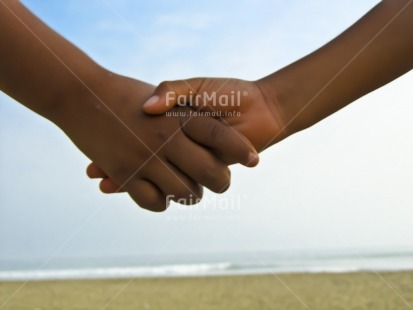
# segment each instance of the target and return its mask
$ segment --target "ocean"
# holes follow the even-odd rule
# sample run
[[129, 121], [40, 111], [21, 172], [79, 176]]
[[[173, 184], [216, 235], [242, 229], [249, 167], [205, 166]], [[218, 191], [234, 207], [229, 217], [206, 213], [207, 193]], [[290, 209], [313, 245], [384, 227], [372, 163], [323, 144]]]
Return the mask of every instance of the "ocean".
[[16, 259], [10, 260], [0, 259], [0, 281], [23, 281], [77, 279], [103, 279], [143, 277], [173, 277], [233, 275], [284, 273], [319, 272], [333, 272], [333, 273], [362, 271], [375, 272], [413, 270], [413, 251], [393, 252], [380, 252], [376, 251], [364, 252], [356, 251], [340, 253], [324, 251], [299, 253], [295, 252], [272, 252], [262, 251], [251, 253], [212, 253], [177, 255], [143, 255], [123, 257], [89, 257], [42, 259]]

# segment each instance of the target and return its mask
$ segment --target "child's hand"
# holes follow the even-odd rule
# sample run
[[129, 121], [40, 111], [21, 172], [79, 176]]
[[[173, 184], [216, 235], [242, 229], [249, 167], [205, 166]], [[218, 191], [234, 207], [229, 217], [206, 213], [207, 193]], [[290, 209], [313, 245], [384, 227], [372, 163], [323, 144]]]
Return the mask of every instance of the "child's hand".
[[[192, 115], [198, 121], [191, 121], [184, 124], [183, 129], [190, 138], [199, 143], [205, 144], [214, 150], [218, 145], [205, 140], [204, 129], [212, 122], [207, 116], [218, 118], [244, 136], [252, 143], [257, 151], [261, 151], [287, 136], [282, 108], [271, 98], [264, 93], [259, 81], [255, 82], [236, 79], [214, 78], [195, 78], [186, 80], [162, 82], [156, 89], [153, 95], [144, 105], [144, 111], [149, 114], [162, 114], [171, 109], [176, 105], [189, 105], [193, 108]], [[221, 155], [225, 157], [225, 149], [221, 149]], [[197, 111], [202, 113], [194, 113]]]
[[[258, 164], [258, 156], [251, 156], [249, 160], [245, 163], [245, 156], [237, 155], [237, 149], [242, 149], [242, 145], [245, 140], [244, 135], [252, 143], [256, 150], [261, 151], [287, 136], [283, 119], [283, 113], [280, 108], [266, 97], [258, 82], [252, 82], [235, 79], [209, 78], [197, 78], [181, 81], [163, 82], [157, 87], [153, 95], [144, 105], [145, 112], [149, 114], [161, 114], [168, 111], [178, 104], [180, 105], [187, 104], [194, 108], [190, 111], [190, 116], [181, 121], [183, 131], [194, 141], [212, 150], [225, 164], [240, 163], [251, 167]], [[88, 176], [92, 178], [101, 178], [100, 189], [106, 193], [113, 193], [122, 191], [118, 185], [107, 176], [105, 172], [93, 163], [87, 169]], [[219, 117], [210, 114], [221, 112]], [[201, 100], [205, 94], [208, 100]], [[219, 103], [229, 102], [225, 105]], [[208, 117], [207, 112], [211, 112]]]
[[[191, 117], [189, 112], [187, 116], [180, 117], [182, 128], [193, 128], [193, 136], [197, 138], [200, 143], [207, 147], [212, 146], [214, 154], [221, 158], [225, 164], [241, 163], [246, 166], [253, 167], [258, 164], [259, 158], [248, 140], [231, 128], [220, 121], [210, 117]], [[87, 167], [87, 175], [91, 178], [101, 179], [100, 186], [101, 191], [105, 193], [118, 193], [124, 191], [117, 183], [110, 179], [106, 173], [93, 162]]]
[[[119, 184], [140, 206], [155, 211], [161, 211], [166, 208], [168, 199], [188, 204], [195, 203], [202, 195], [202, 188], [198, 184], [203, 185], [215, 192], [224, 192], [230, 185], [230, 170], [210, 152], [192, 141], [181, 131], [180, 118], [166, 115], [154, 117], [146, 115], [142, 109], [143, 102], [153, 93], [154, 88], [147, 84], [117, 75], [102, 77], [93, 87], [94, 96], [88, 91], [82, 92], [78, 98], [68, 98], [74, 105], [64, 105], [71, 108], [60, 113], [61, 117], [55, 121], [68, 135], [79, 148], [96, 163], [115, 184]], [[238, 144], [234, 152], [244, 154], [244, 162], [248, 161], [249, 149], [243, 144]]]

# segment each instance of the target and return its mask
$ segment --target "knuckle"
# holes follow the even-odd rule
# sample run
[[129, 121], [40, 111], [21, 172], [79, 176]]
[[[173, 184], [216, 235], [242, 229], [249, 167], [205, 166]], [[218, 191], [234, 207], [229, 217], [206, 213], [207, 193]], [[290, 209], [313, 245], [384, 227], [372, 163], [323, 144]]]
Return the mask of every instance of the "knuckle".
[[225, 191], [229, 188], [230, 180], [230, 174], [227, 172], [228, 168], [224, 169], [218, 165], [214, 166], [211, 165], [201, 170], [200, 175], [200, 183], [206, 186], [211, 190], [218, 193], [221, 193]]
[[157, 90], [163, 92], [170, 91], [172, 90], [172, 86], [170, 81], [164, 81], [162, 82], [158, 85]]
[[193, 186], [184, 184], [183, 185], [176, 189], [175, 188], [174, 195], [174, 201], [175, 201], [181, 204], [187, 205], [191, 205], [199, 203], [202, 197], [203, 193], [202, 187], [195, 184]]
[[114, 181], [122, 180], [122, 182], [127, 181], [129, 169], [124, 165], [117, 165], [117, 166], [113, 168], [111, 173], [110, 176]]
[[194, 126], [196, 123], [196, 118], [190, 115], [190, 114], [189, 110], [185, 110], [185, 116], [182, 116], [180, 120], [181, 129], [182, 129], [184, 133], [189, 134], [194, 130]]
[[168, 140], [169, 136], [168, 132], [166, 130], [162, 129], [157, 129], [155, 133], [157, 137], [158, 137], [161, 142], [166, 142]]
[[211, 125], [210, 130], [210, 137], [213, 142], [215, 142], [219, 141], [223, 139], [225, 135], [225, 131], [223, 126], [217, 122], [215, 122]]
[[168, 205], [168, 200], [162, 196], [158, 191], [145, 186], [145, 183], [142, 183], [143, 179], [134, 177], [130, 179], [125, 185], [124, 187], [129, 196], [142, 208], [154, 212], [160, 212], [165, 211]]
[[249, 161], [250, 151], [246, 146], [242, 145], [238, 148], [238, 149], [235, 154], [236, 154], [238, 158], [237, 157], [237, 162], [240, 163], [247, 162]]
[[185, 205], [193, 205], [198, 203], [202, 200], [203, 191], [201, 186], [195, 185], [196, 186], [187, 187], [186, 190], [177, 195], [177, 196], [181, 197], [175, 200], [178, 203]]
[[216, 166], [211, 165], [206, 167], [205, 167], [200, 171], [200, 175], [199, 180], [200, 178], [201, 183], [207, 183], [213, 181], [214, 181], [218, 178], [220, 173], [219, 172]]
[[164, 201], [160, 200], [158, 197], [152, 196], [146, 196], [139, 200], [141, 201], [136, 201], [142, 208], [155, 212], [162, 212], [166, 210], [167, 206], [167, 202], [166, 200]]
[[174, 194], [175, 198], [179, 200], [185, 201], [190, 199], [193, 195], [190, 189], [185, 186], [181, 186], [176, 189], [175, 188]]
[[158, 89], [162, 90], [169, 89], [171, 82], [169, 81], [164, 81], [160, 83], [157, 88]]
[[166, 202], [153, 202], [151, 203], [142, 203], [140, 206], [145, 209], [154, 212], [163, 212], [167, 209], [167, 205]]

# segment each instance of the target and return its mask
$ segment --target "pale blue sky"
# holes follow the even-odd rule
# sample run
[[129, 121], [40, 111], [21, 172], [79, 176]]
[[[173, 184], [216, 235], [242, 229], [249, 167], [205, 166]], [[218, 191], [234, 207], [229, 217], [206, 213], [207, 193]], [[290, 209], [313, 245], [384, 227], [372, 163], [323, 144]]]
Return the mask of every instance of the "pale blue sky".
[[[106, 196], [98, 191], [96, 182], [87, 179], [83, 173], [88, 161], [57, 128], [1, 93], [0, 102], [0, 258], [66, 256], [169, 253], [233, 250], [244, 251], [255, 250], [379, 248], [413, 249], [413, 162], [413, 121], [413, 74], [407, 74], [390, 85], [362, 99], [316, 126], [283, 142], [264, 153], [259, 167], [253, 170], [234, 166], [232, 188], [220, 197], [209, 193], [199, 210], [185, 210], [174, 205], [164, 214], [153, 214], [138, 208], [126, 195]], [[129, 0], [53, 1], [44, 2], [26, 0], [22, 1], [50, 25], [109, 69], [156, 84], [163, 80], [199, 76], [230, 76], [248, 79], [255, 79], [266, 75], [312, 51], [337, 35], [374, 6], [378, 1], [268, 1], [133, 1]], [[168, 216], [187, 216], [192, 215], [217, 215], [225, 218], [216, 220], [172, 220]], [[215, 210], [213, 206], [221, 201], [237, 202], [241, 196], [238, 210]]]

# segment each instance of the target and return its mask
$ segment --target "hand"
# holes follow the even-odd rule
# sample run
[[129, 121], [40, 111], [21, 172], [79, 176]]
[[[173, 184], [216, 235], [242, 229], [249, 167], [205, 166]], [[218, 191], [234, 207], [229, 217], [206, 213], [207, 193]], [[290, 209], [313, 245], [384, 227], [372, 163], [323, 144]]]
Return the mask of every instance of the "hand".
[[89, 90], [69, 99], [75, 104], [65, 104], [61, 106], [72, 107], [58, 114], [62, 116], [54, 120], [57, 125], [62, 128], [79, 148], [96, 163], [115, 184], [119, 184], [140, 206], [153, 211], [165, 211], [169, 194], [176, 201], [190, 204], [196, 202], [202, 195], [202, 189], [198, 183], [216, 192], [223, 192], [228, 188], [230, 181], [230, 170], [212, 154], [192, 141], [180, 130], [180, 118], [167, 116], [153, 117], [145, 114], [142, 109], [143, 102], [152, 94], [154, 88], [147, 84], [128, 78], [111, 74], [104, 74], [92, 87], [93, 95]]
[[[212, 151], [226, 164], [240, 163], [249, 167], [253, 167], [258, 164], [259, 158], [254, 148], [247, 139], [236, 132], [228, 126], [223, 125], [220, 121], [209, 117], [201, 118], [191, 116], [189, 111], [187, 115], [181, 118], [181, 124], [182, 128], [189, 128], [193, 122], [196, 122], [193, 127], [197, 131], [192, 134], [199, 139], [197, 141], [207, 147], [213, 147]], [[100, 168], [95, 163], [91, 163], [87, 168], [87, 175], [91, 178], [101, 179], [100, 184], [101, 191], [108, 194], [124, 192], [124, 189], [115, 182]]]
[[[227, 125], [246, 137], [252, 143], [256, 150], [260, 152], [284, 138], [288, 135], [284, 118], [282, 106], [267, 95], [258, 81], [254, 82], [236, 79], [214, 78], [196, 78], [186, 80], [162, 82], [156, 89], [153, 95], [144, 105], [144, 111], [152, 115], [163, 114], [175, 106], [189, 104], [194, 110], [204, 113], [194, 113], [197, 121], [188, 122], [182, 127], [187, 135], [197, 142], [205, 142], [204, 131], [207, 122], [211, 126], [212, 121], [204, 116], [209, 112], [215, 117], [223, 121], [220, 127]], [[213, 148], [216, 146], [209, 143], [209, 147]]]
[[[157, 87], [153, 95], [144, 105], [145, 112], [149, 114], [163, 114], [177, 105], [191, 105], [190, 117], [185, 119], [182, 123], [182, 128], [186, 135], [196, 142], [213, 150], [218, 157], [226, 163], [240, 162], [247, 166], [254, 166], [258, 164], [258, 157], [251, 154], [249, 161], [241, 161], [234, 150], [242, 148], [230, 147], [235, 141], [247, 143], [244, 139], [244, 135], [257, 150], [261, 151], [288, 136], [281, 107], [270, 101], [260, 86], [260, 82], [252, 82], [235, 79], [211, 78], [197, 78], [181, 81], [163, 82]], [[112, 180], [96, 165], [92, 164], [88, 167], [87, 174], [92, 178], [102, 178], [100, 185], [102, 191], [106, 193], [113, 193], [119, 191], [119, 186]], [[224, 105], [219, 103], [219, 98], [228, 98], [233, 104]], [[220, 117], [210, 117], [205, 114], [209, 112], [214, 113], [221, 112]], [[216, 100], [201, 100], [205, 94], [207, 98], [211, 98], [214, 93]], [[203, 113], [193, 113], [197, 111]]]

